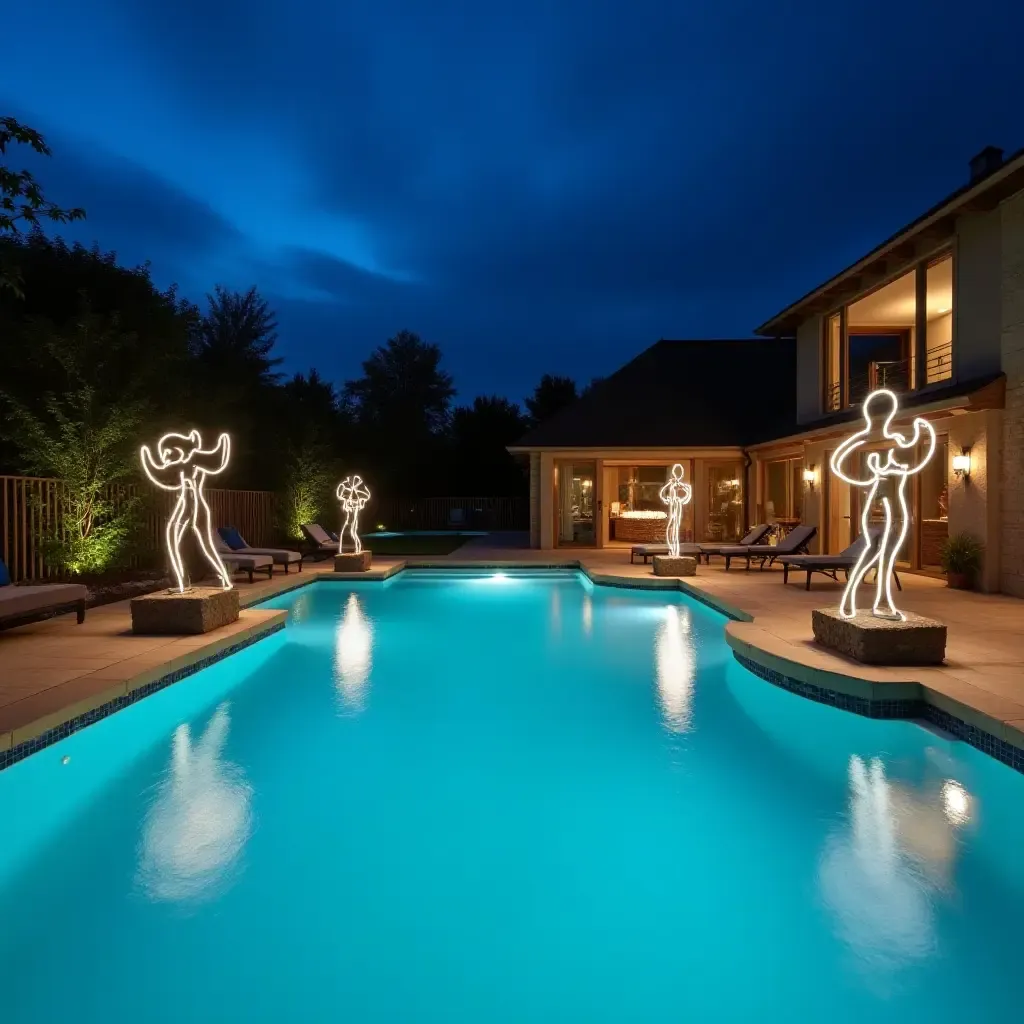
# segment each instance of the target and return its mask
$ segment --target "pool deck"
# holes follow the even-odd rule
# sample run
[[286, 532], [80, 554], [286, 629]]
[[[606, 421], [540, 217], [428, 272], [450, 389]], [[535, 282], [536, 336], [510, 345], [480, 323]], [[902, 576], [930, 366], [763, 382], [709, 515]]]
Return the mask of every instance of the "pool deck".
[[[735, 653], [763, 671], [815, 690], [869, 701], [924, 702], [1024, 753], [1024, 602], [1013, 598], [949, 590], [941, 580], [904, 574], [900, 607], [947, 623], [947, 663], [941, 667], [896, 669], [865, 667], [819, 648], [811, 637], [810, 610], [836, 605], [842, 586], [820, 576], [806, 592], [802, 576], [783, 586], [781, 570], [725, 572], [721, 565], [701, 566], [697, 576], [683, 581], [654, 577], [650, 565], [630, 565], [628, 547], [587, 550], [536, 551], [516, 546], [516, 537], [476, 538], [448, 556], [375, 558], [372, 571], [355, 577], [383, 579], [408, 566], [581, 567], [596, 584], [683, 590], [731, 616], [726, 636]], [[91, 609], [82, 626], [69, 614], [0, 632], [0, 769], [28, 745], [44, 745], [59, 737], [60, 729], [135, 700], [170, 676], [181, 677], [227, 652], [281, 628], [286, 613], [249, 607], [272, 596], [325, 577], [338, 580], [352, 577], [334, 573], [330, 562], [307, 563], [303, 571], [238, 586], [243, 609], [238, 622], [204, 635], [184, 638], [133, 636], [128, 601]]]

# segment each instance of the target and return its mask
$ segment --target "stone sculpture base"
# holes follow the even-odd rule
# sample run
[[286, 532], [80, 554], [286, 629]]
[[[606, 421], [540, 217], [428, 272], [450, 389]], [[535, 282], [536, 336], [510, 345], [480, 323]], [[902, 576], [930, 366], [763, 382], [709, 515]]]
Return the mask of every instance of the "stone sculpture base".
[[236, 589], [225, 590], [218, 588], [195, 588], [184, 593], [164, 591], [133, 598], [130, 604], [133, 633], [152, 635], [192, 635], [206, 633], [236, 621], [239, 617], [239, 595]]
[[372, 551], [364, 550], [359, 553], [350, 552], [336, 555], [334, 561], [334, 572], [364, 572], [370, 569], [372, 561]]
[[673, 557], [666, 555], [655, 555], [653, 559], [653, 573], [658, 576], [692, 576], [696, 575], [697, 558], [690, 556]]
[[944, 663], [947, 629], [943, 623], [908, 613], [905, 621], [888, 620], [875, 617], [869, 612], [860, 612], [852, 619], [841, 618], [837, 610], [814, 609], [812, 613], [812, 626], [815, 640], [822, 645], [861, 663], [876, 665], [936, 665]]

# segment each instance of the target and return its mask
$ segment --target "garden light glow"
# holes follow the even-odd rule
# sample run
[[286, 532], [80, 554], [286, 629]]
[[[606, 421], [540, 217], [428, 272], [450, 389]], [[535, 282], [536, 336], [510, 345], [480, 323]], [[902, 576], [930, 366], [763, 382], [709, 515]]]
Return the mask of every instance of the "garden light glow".
[[180, 549], [182, 539], [190, 524], [196, 537], [199, 548], [217, 575], [224, 590], [232, 589], [230, 576], [218, 553], [213, 534], [212, 514], [204, 493], [205, 477], [220, 474], [226, 467], [230, 457], [230, 437], [223, 432], [212, 449], [203, 449], [200, 431], [192, 430], [189, 434], [167, 433], [157, 441], [155, 459], [148, 446], [141, 446], [140, 456], [144, 472], [154, 485], [164, 490], [179, 493], [165, 532], [167, 549], [179, 594], [185, 591], [185, 571]]
[[352, 538], [355, 555], [363, 551], [358, 531], [358, 519], [359, 513], [369, 500], [371, 495], [369, 490], [360, 476], [356, 474], [348, 477], [339, 484], [336, 493], [345, 514], [344, 521], [339, 536], [338, 554], [343, 554], [346, 529]]
[[[879, 541], [873, 552], [870, 544], [865, 544], [845, 588], [839, 610], [842, 618], [852, 618], [857, 614], [856, 601], [857, 588], [871, 567], [876, 569], [875, 596], [871, 612], [877, 617], [899, 621], [907, 618], [893, 604], [892, 581], [894, 564], [906, 537], [910, 518], [905, 492], [908, 478], [921, 471], [933, 456], [936, 446], [936, 434], [930, 423], [919, 417], [913, 420], [914, 434], [908, 439], [890, 427], [898, 411], [898, 397], [888, 389], [879, 389], [868, 395], [863, 405], [864, 426], [840, 445], [833, 453], [830, 462], [831, 471], [845, 483], [866, 490], [861, 502], [861, 531], [864, 538], [869, 535], [871, 509], [877, 499], [882, 505], [884, 521]], [[853, 475], [846, 467], [849, 458], [867, 444], [878, 419], [882, 419], [881, 432], [883, 440], [893, 443], [882, 451], [868, 451], [865, 462], [870, 475], [863, 478]], [[892, 497], [888, 494], [876, 499], [883, 480], [895, 480], [898, 509], [894, 509]], [[914, 451], [923, 440], [925, 446], [918, 461], [913, 461]], [[897, 536], [893, 542], [894, 518], [898, 515], [900, 519]], [[911, 456], [910, 462], [899, 458], [904, 452]]]
[[679, 535], [683, 512], [683, 506], [692, 500], [692, 487], [683, 481], [683, 467], [678, 463], [672, 466], [670, 478], [659, 493], [660, 499], [669, 506], [668, 522], [666, 532], [666, 540], [671, 558], [679, 558]]

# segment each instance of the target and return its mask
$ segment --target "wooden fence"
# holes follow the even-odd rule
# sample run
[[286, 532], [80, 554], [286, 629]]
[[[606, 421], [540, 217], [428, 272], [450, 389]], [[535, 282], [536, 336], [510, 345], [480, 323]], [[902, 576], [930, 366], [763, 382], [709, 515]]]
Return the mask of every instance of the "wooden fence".
[[529, 530], [529, 497], [447, 497], [386, 499], [378, 502], [371, 513], [375, 523], [366, 523], [367, 531], [382, 523], [388, 530], [430, 530], [461, 529], [494, 531], [499, 530]]
[[[52, 536], [59, 524], [63, 489], [61, 481], [50, 478], [14, 476], [0, 476], [0, 553], [13, 581], [44, 579], [57, 575], [57, 571], [45, 564], [42, 552], [42, 542], [45, 537]], [[234, 525], [254, 547], [273, 543], [276, 494], [268, 491], [207, 489], [206, 494], [216, 525]], [[175, 496], [163, 491], [151, 491], [146, 495], [151, 502], [143, 518], [140, 545], [143, 550], [158, 551], [162, 548], [164, 527]], [[112, 488], [104, 497], [116, 504], [136, 496], [136, 489], [130, 486]]]

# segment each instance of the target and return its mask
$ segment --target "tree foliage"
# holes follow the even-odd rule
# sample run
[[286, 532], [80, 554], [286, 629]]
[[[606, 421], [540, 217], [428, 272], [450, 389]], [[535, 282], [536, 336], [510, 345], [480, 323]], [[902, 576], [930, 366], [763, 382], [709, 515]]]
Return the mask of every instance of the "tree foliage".
[[[0, 163], [0, 237], [20, 235], [25, 228], [38, 229], [41, 221], [60, 223], [84, 219], [85, 211], [79, 208], [64, 209], [46, 199], [39, 184], [28, 170], [15, 170], [7, 166], [5, 159]], [[11, 117], [0, 117], [0, 159], [5, 158], [12, 143], [27, 146], [37, 154], [48, 157], [52, 154], [42, 135]], [[0, 289], [6, 288], [18, 295], [22, 295], [22, 279], [17, 264], [0, 260]]]
[[545, 374], [536, 387], [532, 395], [525, 400], [531, 423], [535, 425], [550, 418], [562, 409], [574, 402], [578, 396], [575, 382], [570, 378]]

